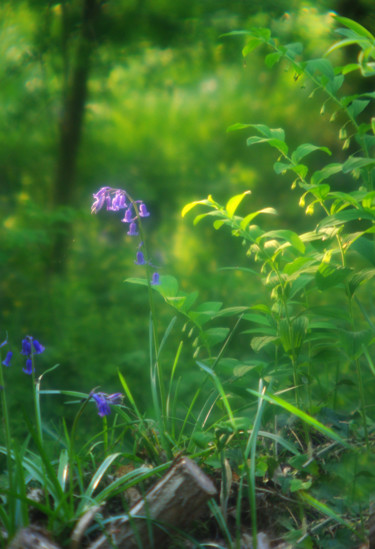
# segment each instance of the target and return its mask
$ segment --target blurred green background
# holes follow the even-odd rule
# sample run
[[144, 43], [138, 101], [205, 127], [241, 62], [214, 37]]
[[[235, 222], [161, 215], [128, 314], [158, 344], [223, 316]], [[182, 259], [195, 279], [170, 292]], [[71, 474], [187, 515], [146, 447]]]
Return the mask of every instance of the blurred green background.
[[[46, 345], [46, 352], [37, 359], [39, 372], [58, 362], [61, 367], [45, 379], [45, 388], [73, 389], [88, 392], [97, 385], [107, 392], [119, 390], [117, 369], [121, 369], [138, 400], [148, 405], [148, 293], [142, 288], [124, 284], [124, 278], [140, 275], [134, 263], [135, 245], [116, 216], [104, 211], [91, 216], [92, 194], [105, 185], [126, 189], [135, 199], [143, 199], [152, 215], [145, 222], [151, 256], [162, 274], [174, 274], [184, 290], [199, 290], [201, 300], [223, 300], [226, 306], [252, 304], [259, 298], [260, 288], [248, 283], [242, 272], [218, 270], [224, 266], [247, 265], [242, 248], [222, 232], [214, 233], [209, 225], [193, 227], [190, 219], [181, 219], [181, 209], [187, 202], [211, 195], [222, 201], [249, 188], [253, 193], [244, 206], [250, 210], [273, 205], [280, 213], [277, 223], [299, 231], [306, 221], [288, 177], [276, 176], [272, 170], [273, 154], [267, 147], [246, 148], [246, 133], [226, 133], [226, 128], [235, 122], [264, 123], [272, 127], [284, 127], [291, 147], [304, 142], [328, 146], [341, 158], [337, 143], [338, 122], [329, 123], [329, 116], [319, 114], [322, 97], [308, 98], [309, 92], [283, 64], [267, 69], [262, 50], [242, 58], [243, 37], [221, 37], [224, 33], [253, 26], [269, 26], [284, 42], [303, 41], [307, 56], [320, 58], [335, 38], [332, 11], [354, 19], [375, 32], [375, 8], [372, 0], [303, 2], [298, 0], [204, 0], [175, 1], [169, 0], [76, 0], [59, 3], [44, 0], [2, 1], [0, 8], [0, 69], [1, 141], [0, 156], [1, 266], [0, 289], [1, 338], [8, 332], [13, 351], [20, 349], [21, 340], [28, 333]], [[23, 358], [16, 353], [15, 368], [6, 372], [14, 397], [13, 405], [25, 398], [30, 380], [21, 372]], [[187, 391], [194, 382], [192, 352], [186, 345], [182, 362], [186, 368]], [[161, 334], [172, 314], [160, 300]], [[238, 341], [238, 355], [249, 353], [249, 340]], [[348, 50], [335, 53], [336, 59], [354, 53]], [[354, 75], [346, 85], [359, 86]], [[311, 160], [319, 165], [319, 153]]]

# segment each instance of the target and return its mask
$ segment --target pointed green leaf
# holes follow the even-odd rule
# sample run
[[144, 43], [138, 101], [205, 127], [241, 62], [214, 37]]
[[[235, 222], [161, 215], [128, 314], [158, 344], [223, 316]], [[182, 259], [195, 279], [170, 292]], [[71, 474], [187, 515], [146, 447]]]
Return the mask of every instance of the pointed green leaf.
[[274, 208], [268, 207], [249, 214], [242, 220], [240, 225], [242, 230], [246, 230], [246, 229], [253, 219], [260, 214], [265, 213], [263, 214], [277, 215], [277, 211]]
[[236, 123], [228, 127], [226, 131], [228, 132], [235, 131], [251, 127], [251, 124]]
[[306, 143], [297, 147], [297, 149], [292, 153], [291, 158], [294, 163], [297, 164], [306, 156], [317, 150], [320, 150], [326, 153], [331, 156], [332, 155], [331, 151], [327, 147], [321, 146], [316, 146], [312, 144], [308, 143]]
[[350, 280], [348, 285], [351, 296], [355, 293], [356, 289], [363, 283], [375, 277], [375, 269], [363, 269], [361, 270], [356, 272]]
[[348, 444], [336, 433], [331, 429], [327, 427], [313, 417], [276, 395], [266, 394], [262, 395], [256, 391], [251, 389], [247, 389], [248, 392], [259, 398], [259, 397], [264, 399], [271, 403], [276, 404], [297, 417], [298, 417], [303, 421], [330, 438], [338, 442], [344, 446], [348, 448]]
[[371, 41], [375, 41], [375, 37], [371, 34], [371, 32], [357, 22], [345, 17], [334, 15], [335, 19], [340, 23], [346, 27], [350, 29], [360, 36], [364, 37]]
[[316, 273], [315, 277], [316, 283], [318, 288], [323, 291], [327, 289], [338, 285], [342, 283], [347, 279], [351, 272], [351, 269], [325, 263], [322, 263]]
[[350, 156], [345, 162], [342, 167], [343, 174], [344, 173], [348, 173], [353, 170], [356, 169], [368, 166], [375, 166], [375, 159], [360, 157], [358, 157]]
[[262, 235], [262, 238], [273, 239], [280, 239], [284, 240], [288, 242], [302, 254], [306, 253], [305, 252], [305, 246], [303, 242], [300, 238], [295, 232], [288, 230], [278, 230], [274, 231], [270, 231]]
[[251, 193], [252, 192], [248, 190], [240, 194], [233, 196], [227, 203], [225, 208], [230, 218], [232, 218], [239, 205], [245, 196]]
[[331, 176], [342, 171], [342, 164], [336, 163], [326, 165], [322, 170], [315, 171], [311, 179], [311, 184], [314, 185], [318, 185], [323, 181], [327, 179]]

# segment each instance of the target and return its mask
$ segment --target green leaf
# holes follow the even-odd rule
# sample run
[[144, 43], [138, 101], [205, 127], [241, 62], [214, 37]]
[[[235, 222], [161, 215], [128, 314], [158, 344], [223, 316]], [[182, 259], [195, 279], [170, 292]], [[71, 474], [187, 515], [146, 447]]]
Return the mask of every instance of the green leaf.
[[364, 37], [371, 41], [375, 41], [375, 37], [371, 34], [371, 32], [357, 22], [345, 17], [334, 15], [335, 19], [340, 23], [346, 27], [350, 29], [360, 36]]
[[320, 512], [325, 515], [331, 518], [339, 523], [344, 525], [352, 531], [355, 532], [355, 529], [348, 522], [341, 518], [341, 516], [336, 513], [329, 507], [325, 504], [319, 501], [309, 494], [301, 491], [299, 495], [301, 499]]
[[217, 207], [217, 206], [216, 202], [212, 199], [211, 195], [206, 199], [192, 202], [185, 205], [181, 213], [182, 217], [184, 217], [190, 210], [196, 206], [201, 204], [204, 205], [213, 206]]
[[252, 51], [257, 48], [257, 47], [263, 43], [263, 41], [257, 38], [253, 37], [251, 37], [247, 42], [243, 49], [242, 50], [242, 56], [245, 57]]
[[317, 150], [320, 150], [326, 153], [331, 156], [332, 155], [331, 151], [327, 147], [321, 146], [316, 146], [312, 144], [307, 143], [299, 146], [298, 146], [296, 150], [292, 153], [291, 158], [294, 163], [297, 164], [306, 156]]
[[375, 159], [374, 159], [359, 157], [350, 156], [345, 162], [342, 167], [342, 169], [343, 173], [347, 173], [356, 169], [368, 166], [375, 166]]
[[313, 76], [316, 72], [319, 72], [330, 80], [334, 79], [334, 71], [333, 67], [331, 63], [328, 59], [324, 58], [320, 58], [316, 59], [313, 59], [306, 62], [306, 66], [305, 71]]
[[258, 136], [252, 136], [247, 139], [247, 146], [250, 146], [256, 144], [263, 143], [267, 143], [271, 146], [278, 149], [281, 153], [287, 154], [288, 152], [288, 147], [285, 142], [277, 139], [260, 137]]
[[263, 336], [259, 337], [254, 337], [251, 341], [251, 348], [256, 352], [258, 352], [262, 349], [268, 345], [277, 341], [279, 341], [279, 338], [275, 336]]
[[110, 466], [117, 457], [121, 455], [120, 453], [116, 453], [110, 455], [106, 457], [97, 470], [93, 476], [82, 498], [86, 501], [91, 498], [93, 493], [101, 481], [104, 475], [107, 471]]
[[322, 170], [315, 171], [311, 178], [311, 184], [314, 185], [318, 185], [323, 181], [327, 179], [331, 176], [342, 171], [342, 164], [336, 163], [326, 165]]
[[311, 487], [312, 483], [312, 481], [310, 480], [304, 481], [300, 479], [296, 478], [291, 479], [290, 488], [291, 493], [296, 492], [302, 490], [307, 490]]
[[338, 285], [344, 282], [348, 277], [351, 272], [351, 269], [325, 263], [322, 263], [316, 273], [315, 278], [318, 289], [323, 291]]
[[266, 394], [262, 395], [256, 391], [251, 389], [247, 389], [248, 392], [259, 398], [259, 397], [264, 399], [271, 403], [275, 404], [281, 407], [290, 413], [298, 417], [303, 421], [330, 438], [338, 442], [344, 446], [349, 448], [349, 445], [338, 435], [332, 430], [324, 425], [313, 417], [276, 395]]
[[349, 106], [347, 109], [350, 114], [355, 118], [367, 107], [370, 102], [369, 100], [354, 100]]
[[153, 285], [152, 288], [163, 296], [164, 298], [175, 297], [177, 296], [178, 288], [178, 283], [176, 278], [172, 276], [168, 275], [160, 275], [160, 283], [157, 285]]
[[242, 230], [246, 230], [246, 229], [253, 219], [260, 214], [264, 214], [277, 215], [277, 211], [274, 208], [268, 207], [249, 214], [242, 220], [240, 225]]
[[218, 344], [225, 340], [229, 332], [229, 328], [219, 327], [215, 327], [217, 328], [210, 328], [204, 331], [204, 338], [208, 343], [211, 346]]
[[236, 123], [228, 127], [226, 131], [229, 132], [235, 131], [251, 127], [251, 124]]
[[248, 190], [240, 194], [233, 196], [227, 203], [225, 207], [226, 210], [230, 218], [233, 218], [233, 216], [239, 205], [245, 196], [251, 193], [252, 192]]
[[275, 162], [273, 166], [273, 168], [276, 174], [284, 173], [289, 170], [293, 168], [293, 166], [291, 163], [279, 162]]
[[357, 288], [363, 283], [375, 277], [375, 269], [363, 269], [361, 270], [356, 272], [350, 280], [348, 285], [351, 297], [352, 296], [353, 296]]
[[268, 66], [266, 67], [272, 68], [278, 61], [279, 63], [281, 56], [282, 58], [282, 53], [278, 52], [274, 52], [269, 54], [265, 57], [265, 64]]
[[375, 212], [368, 211], [361, 208], [354, 209], [348, 209], [339, 212], [333, 215], [327, 217], [320, 222], [317, 228], [331, 227], [342, 224], [349, 221], [359, 220], [366, 219], [375, 222]]
[[305, 246], [301, 239], [295, 232], [288, 230], [276, 230], [274, 231], [270, 231], [262, 235], [262, 238], [279, 239], [284, 240], [288, 242], [302, 254], [306, 253], [305, 252]]

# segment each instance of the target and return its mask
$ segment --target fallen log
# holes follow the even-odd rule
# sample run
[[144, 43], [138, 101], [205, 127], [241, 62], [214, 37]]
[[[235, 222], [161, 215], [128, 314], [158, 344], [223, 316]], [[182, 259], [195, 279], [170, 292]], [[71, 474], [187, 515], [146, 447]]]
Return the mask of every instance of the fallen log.
[[202, 471], [195, 462], [185, 456], [174, 463], [167, 473], [146, 493], [145, 497], [131, 508], [128, 514], [113, 521], [107, 531], [91, 544], [88, 549], [110, 549], [114, 546], [119, 549], [135, 549], [140, 546], [147, 547], [162, 547], [168, 536], [168, 528], [175, 529], [184, 529], [192, 520], [198, 516], [207, 500], [216, 494], [216, 490], [212, 482]]

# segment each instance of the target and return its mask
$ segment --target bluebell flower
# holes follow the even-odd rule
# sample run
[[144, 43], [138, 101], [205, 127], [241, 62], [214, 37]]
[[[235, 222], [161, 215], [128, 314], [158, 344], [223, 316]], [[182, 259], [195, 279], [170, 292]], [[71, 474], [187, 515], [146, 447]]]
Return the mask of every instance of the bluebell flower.
[[146, 217], [150, 216], [150, 214], [147, 209], [145, 204], [142, 202], [139, 207], [139, 213], [140, 217]]
[[105, 393], [99, 392], [101, 393], [93, 393], [92, 396], [96, 403], [98, 411], [98, 415], [101, 417], [111, 414], [110, 404], [119, 404], [122, 402], [123, 396], [121, 393], [116, 393], [109, 395]]
[[25, 336], [27, 337], [22, 341], [22, 349], [21, 354], [22, 354], [27, 356], [25, 369], [24, 367], [23, 371], [27, 374], [32, 374], [33, 370], [32, 363], [33, 347], [35, 354], [40, 354], [45, 351], [45, 347], [41, 344], [35, 339], [31, 336]]
[[5, 359], [2, 362], [3, 365], [8, 367], [9, 366], [10, 366], [11, 359], [13, 354], [12, 351], [8, 351], [8, 352]]
[[158, 272], [154, 272], [152, 276], [151, 285], [159, 285], [160, 283], [160, 279], [159, 274]]
[[126, 209], [124, 217], [121, 221], [127, 223], [131, 223], [133, 220], [132, 212], [131, 207], [130, 205], [128, 209]]
[[110, 187], [102, 187], [97, 193], [93, 194], [94, 200], [91, 210], [92, 213], [97, 213], [106, 203], [106, 209], [110, 211], [118, 211], [127, 207], [126, 197], [126, 192], [121, 189], [114, 189]]
[[131, 222], [129, 226], [129, 231], [126, 233], [130, 236], [136, 236], [140, 233], [137, 232], [137, 226], [135, 222]]
[[144, 254], [140, 251], [139, 250], [136, 254], [136, 257], [135, 264], [140, 265], [145, 265], [146, 263], [144, 256]]
[[26, 338], [22, 340], [22, 349], [21, 354], [26, 355], [31, 355], [32, 351], [31, 343], [32, 339], [31, 336], [27, 336]]
[[36, 354], [40, 354], [44, 352], [45, 348], [44, 346], [40, 344], [37, 340], [33, 339], [33, 344]]
[[33, 371], [32, 360], [29, 356], [26, 361], [26, 366], [23, 370], [23, 372], [29, 375], [31, 375]]
[[9, 341], [5, 340], [0, 344], [0, 348], [6, 345], [8, 342]]
[[93, 195], [94, 199], [94, 202], [92, 206], [91, 211], [93, 213], [97, 213], [103, 206], [106, 200], [106, 193], [108, 189], [111, 189], [108, 187], [102, 187], [97, 193]]

